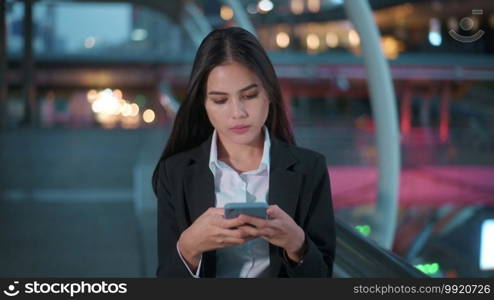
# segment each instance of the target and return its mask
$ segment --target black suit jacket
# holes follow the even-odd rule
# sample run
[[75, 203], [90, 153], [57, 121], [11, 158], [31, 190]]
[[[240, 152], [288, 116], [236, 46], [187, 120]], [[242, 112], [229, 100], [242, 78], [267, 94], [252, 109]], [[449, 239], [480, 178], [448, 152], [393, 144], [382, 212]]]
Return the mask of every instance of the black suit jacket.
[[[272, 136], [270, 154], [270, 170], [268, 200], [269, 205], [277, 205], [292, 217], [297, 224], [304, 230], [308, 248], [302, 263], [297, 265], [285, 259], [281, 248], [270, 244], [270, 260], [269, 273], [271, 277], [331, 277], [335, 251], [335, 239], [334, 220], [328, 172], [324, 156], [316, 152], [285, 143]], [[188, 151], [174, 155], [158, 164], [158, 184], [157, 188], [158, 206], [158, 260], [157, 277], [192, 277], [177, 253], [176, 244], [181, 233], [209, 208], [215, 206], [214, 177], [208, 166], [211, 142], [211, 137], [201, 145]], [[216, 250], [203, 253], [200, 277], [216, 277]]]

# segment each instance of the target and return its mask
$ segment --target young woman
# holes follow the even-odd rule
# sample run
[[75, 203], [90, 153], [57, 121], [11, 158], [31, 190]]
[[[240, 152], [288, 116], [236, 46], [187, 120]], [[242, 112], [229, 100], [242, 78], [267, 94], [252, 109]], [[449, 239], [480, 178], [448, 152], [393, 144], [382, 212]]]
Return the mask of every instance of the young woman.
[[[335, 251], [335, 231], [329, 179], [324, 156], [315, 152], [295, 146], [292, 130], [286, 116], [279, 85], [274, 69], [267, 55], [255, 37], [246, 30], [236, 27], [212, 31], [203, 41], [196, 54], [188, 86], [187, 95], [177, 114], [171, 134], [153, 175], [153, 188], [158, 200], [158, 277], [331, 277]], [[231, 202], [268, 202], [268, 220], [244, 215], [229, 220], [224, 217], [224, 205]]]

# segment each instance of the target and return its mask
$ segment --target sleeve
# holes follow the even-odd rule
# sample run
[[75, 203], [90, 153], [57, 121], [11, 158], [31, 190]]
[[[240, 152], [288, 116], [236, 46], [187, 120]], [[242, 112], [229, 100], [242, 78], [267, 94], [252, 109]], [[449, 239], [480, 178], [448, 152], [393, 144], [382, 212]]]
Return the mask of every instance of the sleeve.
[[190, 269], [187, 263], [184, 258], [183, 258], [181, 254], [178, 245], [178, 241], [177, 243], [177, 247], [176, 245], [177, 251], [182, 261], [185, 265], [191, 276], [195, 278], [199, 278], [200, 270], [201, 270], [202, 260], [202, 253], [201, 256], [197, 269], [195, 273]]
[[173, 204], [173, 193], [170, 187], [169, 179], [167, 173], [165, 161], [161, 161], [157, 166], [156, 175], [157, 177], [156, 192], [158, 204], [157, 205], [157, 217], [158, 263], [158, 267], [156, 273], [157, 277], [194, 277], [183, 262], [177, 250], [177, 243], [180, 234], [175, 214], [175, 210]]
[[289, 277], [331, 277], [332, 273], [335, 254], [336, 238], [335, 232], [334, 217], [329, 177], [325, 158], [321, 155], [315, 164], [315, 186], [313, 189], [312, 200], [310, 205], [307, 219], [305, 223], [302, 227], [305, 233], [305, 242], [307, 246], [305, 254], [301, 262], [298, 264], [289, 260], [285, 255], [283, 259]]

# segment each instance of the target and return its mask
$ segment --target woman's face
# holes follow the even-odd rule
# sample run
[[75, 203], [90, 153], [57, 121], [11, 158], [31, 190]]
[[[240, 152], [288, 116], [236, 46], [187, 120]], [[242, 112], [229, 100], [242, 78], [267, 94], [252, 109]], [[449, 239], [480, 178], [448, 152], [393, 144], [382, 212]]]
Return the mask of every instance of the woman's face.
[[246, 145], [254, 145], [260, 136], [262, 128], [267, 118], [269, 110], [269, 100], [259, 78], [252, 72], [241, 64], [236, 62], [229, 63], [216, 67], [210, 72], [207, 82], [205, 105], [206, 112], [211, 123], [216, 130], [222, 142], [227, 142]]

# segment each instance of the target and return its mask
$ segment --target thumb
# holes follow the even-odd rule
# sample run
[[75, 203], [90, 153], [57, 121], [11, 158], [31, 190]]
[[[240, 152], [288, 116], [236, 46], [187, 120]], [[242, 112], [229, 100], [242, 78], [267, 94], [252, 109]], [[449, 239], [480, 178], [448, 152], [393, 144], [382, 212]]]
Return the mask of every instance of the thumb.
[[223, 208], [219, 208], [211, 207], [207, 210], [207, 214], [214, 215], [219, 215], [223, 216], [224, 214], [224, 210]]
[[280, 218], [283, 212], [279, 206], [277, 205], [270, 205], [267, 210], [266, 213], [267, 211], [268, 216], [272, 219]]

